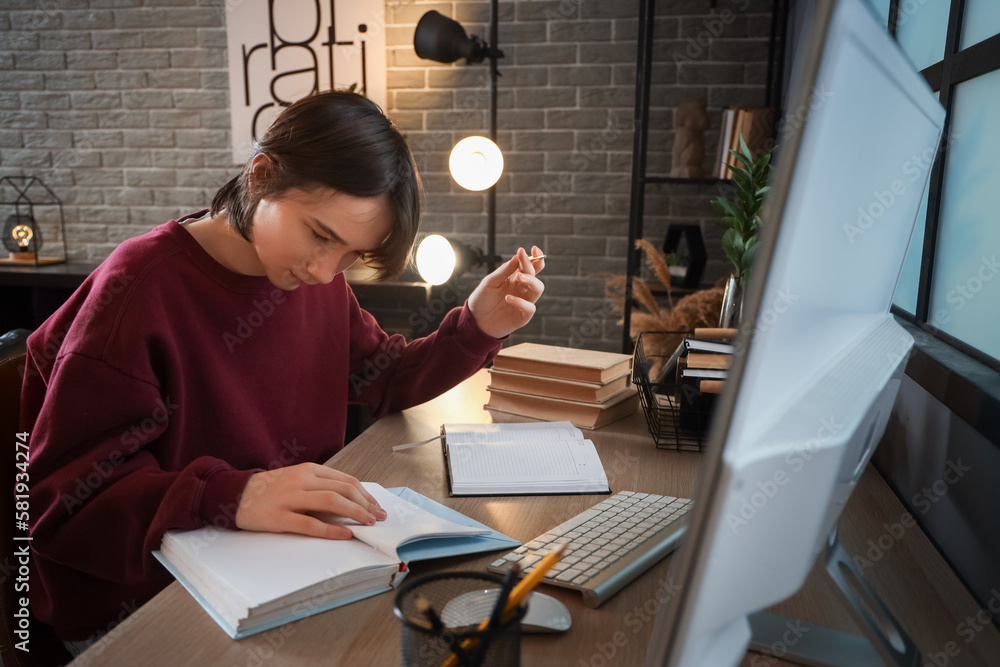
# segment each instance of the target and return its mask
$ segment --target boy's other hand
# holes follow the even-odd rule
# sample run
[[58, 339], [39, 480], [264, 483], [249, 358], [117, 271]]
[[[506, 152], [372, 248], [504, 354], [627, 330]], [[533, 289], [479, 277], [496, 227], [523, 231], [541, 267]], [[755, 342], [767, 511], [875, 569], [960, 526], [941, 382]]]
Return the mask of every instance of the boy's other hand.
[[[492, 273], [486, 276], [469, 297], [468, 304], [476, 323], [483, 332], [494, 338], [502, 338], [526, 324], [535, 312], [535, 303], [544, 291], [544, 285], [535, 275], [544, 268], [544, 258], [532, 262], [523, 248], [519, 248], [516, 254]], [[532, 246], [532, 256], [544, 255], [542, 251], [536, 246]]]

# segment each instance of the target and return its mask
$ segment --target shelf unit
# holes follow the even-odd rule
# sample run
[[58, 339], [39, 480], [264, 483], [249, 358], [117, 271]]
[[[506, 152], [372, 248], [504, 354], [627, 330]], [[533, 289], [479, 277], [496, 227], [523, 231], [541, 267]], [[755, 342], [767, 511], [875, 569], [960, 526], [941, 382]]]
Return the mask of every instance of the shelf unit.
[[[648, 142], [653, 34], [656, 0], [641, 0], [638, 21], [637, 57], [636, 62], [636, 95], [633, 134], [633, 149], [626, 276], [622, 348], [624, 353], [631, 354], [633, 346], [630, 334], [632, 303], [632, 279], [639, 269], [639, 253], [635, 248], [635, 241], [643, 236], [643, 223], [645, 205], [646, 187], [652, 184], [693, 185], [715, 185], [732, 183], [727, 179], [709, 177], [701, 178], [686, 178], [652, 175], [646, 173]], [[773, 0], [772, 5], [769, 50], [765, 94], [766, 105], [770, 106], [781, 97], [781, 71], [778, 60], [783, 57], [783, 40], [777, 37], [785, 34], [788, 12], [787, 0]], [[715, 8], [715, 0], [711, 0], [710, 7]]]

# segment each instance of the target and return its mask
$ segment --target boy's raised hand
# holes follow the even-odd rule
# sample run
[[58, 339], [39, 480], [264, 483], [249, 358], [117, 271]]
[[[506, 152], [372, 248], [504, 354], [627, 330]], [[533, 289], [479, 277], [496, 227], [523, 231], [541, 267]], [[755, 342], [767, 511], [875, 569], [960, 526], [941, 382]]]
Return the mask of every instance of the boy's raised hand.
[[236, 512], [236, 524], [239, 529], [278, 533], [287, 532], [332, 539], [350, 539], [354, 533], [347, 527], [329, 524], [315, 517], [311, 513], [327, 512], [353, 519], [364, 525], [371, 525], [386, 518], [387, 514], [356, 478], [323, 465], [312, 463], [303, 463], [252, 475], [246, 485]]
[[[469, 297], [468, 304], [476, 323], [484, 333], [495, 338], [502, 338], [526, 324], [535, 312], [535, 303], [544, 291], [544, 285], [535, 275], [544, 268], [544, 260], [531, 261], [523, 248], [519, 248], [516, 254], [492, 273], [486, 276]], [[532, 246], [532, 255], [538, 256], [544, 253], [536, 246]]]

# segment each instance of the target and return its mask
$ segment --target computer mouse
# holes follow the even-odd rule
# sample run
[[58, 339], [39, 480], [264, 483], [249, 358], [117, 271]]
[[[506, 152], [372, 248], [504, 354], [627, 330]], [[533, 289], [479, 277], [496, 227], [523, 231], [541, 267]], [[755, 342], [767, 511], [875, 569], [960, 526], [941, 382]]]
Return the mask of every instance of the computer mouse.
[[[571, 626], [572, 620], [569, 610], [562, 602], [551, 596], [533, 591], [527, 599], [528, 608], [521, 624], [521, 631], [525, 633], [554, 633], [567, 631]], [[486, 618], [492, 611], [498, 590], [490, 589], [465, 593], [450, 600], [441, 611], [440, 618], [445, 625], [452, 627], [474, 624], [476, 619]]]
[[566, 631], [571, 627], [572, 619], [568, 608], [559, 600], [551, 596], [537, 592], [532, 592], [528, 599], [528, 609], [522, 621], [521, 632], [542, 633], [553, 633]]

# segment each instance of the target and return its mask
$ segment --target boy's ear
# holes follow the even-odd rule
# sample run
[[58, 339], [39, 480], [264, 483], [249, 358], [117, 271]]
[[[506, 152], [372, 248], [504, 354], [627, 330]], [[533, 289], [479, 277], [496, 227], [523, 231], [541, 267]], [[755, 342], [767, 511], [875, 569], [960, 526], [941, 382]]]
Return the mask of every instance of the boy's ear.
[[255, 197], [260, 197], [262, 193], [267, 191], [267, 185], [274, 175], [275, 166], [273, 161], [270, 157], [263, 153], [259, 153], [252, 159], [248, 176], [248, 183], [251, 195]]

